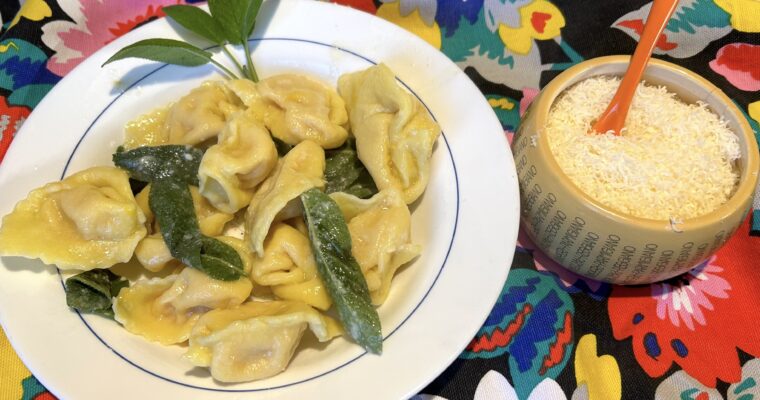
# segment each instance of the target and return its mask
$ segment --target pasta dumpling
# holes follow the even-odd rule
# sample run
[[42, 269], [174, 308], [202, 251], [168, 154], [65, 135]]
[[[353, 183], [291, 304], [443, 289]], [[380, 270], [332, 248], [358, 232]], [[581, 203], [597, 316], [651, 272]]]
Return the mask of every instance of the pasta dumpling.
[[167, 265], [179, 263], [172, 255], [163, 238], [161, 233], [157, 232], [147, 236], [140, 241], [136, 247], [134, 253], [135, 257], [144, 268], [152, 272], [157, 272], [163, 270]]
[[373, 305], [381, 305], [387, 298], [393, 276], [399, 268], [421, 253], [421, 245], [411, 244], [411, 218], [409, 210], [400, 193], [393, 189], [384, 189], [370, 199], [363, 199], [344, 193], [338, 192], [330, 195], [340, 207], [347, 222], [352, 242], [352, 253], [361, 268], [367, 282]]
[[51, 183], [30, 192], [27, 198], [18, 203], [13, 212], [4, 217], [0, 232], [0, 255], [38, 258], [48, 264], [54, 264], [63, 269], [91, 270], [97, 268], [107, 268], [119, 263], [129, 261], [138, 242], [146, 235], [145, 216], [137, 204], [132, 194], [126, 173], [114, 167], [93, 167], [70, 176], [59, 182]]
[[[121, 290], [115, 300], [113, 307], [115, 318], [130, 332], [163, 344], [172, 344], [184, 342], [188, 337], [193, 326], [203, 313], [211, 309], [232, 307], [243, 303], [251, 294], [252, 284], [247, 276], [234, 281], [222, 281], [213, 279], [204, 273], [193, 268], [185, 267], [180, 273], [161, 278], [137, 281], [129, 287]], [[233, 247], [241, 255], [246, 273], [251, 270], [251, 257], [242, 241], [228, 237], [217, 238]]]
[[282, 372], [287, 366], [307, 326], [321, 343], [341, 334], [341, 329], [337, 321], [320, 313], [304, 303], [288, 301], [272, 301], [270, 302], [249, 302], [235, 308], [211, 311], [200, 318], [195, 325], [190, 336], [189, 348], [185, 356], [195, 366], [209, 367], [212, 375], [216, 380], [224, 382], [241, 382], [266, 378]]
[[352, 132], [355, 137], [358, 157], [366, 167], [379, 190], [394, 188], [400, 190], [407, 205], [414, 202], [423, 192], [429, 180], [430, 160], [434, 144], [440, 133], [440, 129], [417, 99], [397, 85], [394, 75], [386, 65], [380, 64], [365, 70], [341, 76], [338, 83], [339, 94], [346, 100]]
[[308, 237], [293, 227], [284, 223], [278, 223], [273, 225], [264, 243], [264, 256], [253, 260], [251, 277], [255, 283], [264, 286], [269, 286], [274, 294], [278, 297], [285, 300], [299, 300], [314, 307], [324, 310], [330, 309], [332, 302], [318, 274], [315, 260], [312, 253]]
[[125, 150], [130, 150], [138, 147], [147, 146], [155, 146], [169, 143], [168, 134], [164, 128], [168, 107], [161, 107], [141, 116], [134, 120], [129, 122], [125, 127], [125, 139], [123, 146]]
[[222, 131], [228, 118], [234, 113], [243, 109], [239, 99], [222, 82], [209, 81], [194, 89], [170, 107], [166, 113], [164, 125], [165, 135], [168, 144], [187, 144], [191, 145], [198, 144], [215, 137]]
[[345, 103], [334, 89], [316, 80], [303, 75], [293, 74], [282, 74], [263, 79], [257, 84], [243, 80], [233, 81], [229, 84], [230, 88], [268, 128], [274, 136], [286, 143], [295, 145], [305, 140], [310, 140], [327, 149], [336, 148], [343, 144], [348, 136], [348, 132], [345, 126], [348, 121]]
[[306, 190], [316, 187], [324, 187], [323, 179], [325, 164], [324, 150], [317, 144], [307, 140], [299, 144], [292, 149], [280, 160], [272, 173], [259, 187], [254, 195], [246, 212], [245, 223], [246, 237], [251, 247], [260, 258], [264, 256], [263, 244], [272, 223], [283, 209], [289, 210], [288, 215], [280, 216], [280, 219], [286, 219], [291, 217], [293, 206], [286, 207], [290, 201], [298, 201], [297, 197]]
[[254, 189], [260, 182], [264, 180], [277, 163], [278, 156], [276, 148], [267, 129], [249, 114], [240, 111], [232, 117], [218, 137], [218, 143], [208, 148], [201, 161], [198, 173], [200, 182], [200, 193], [216, 208], [227, 213], [234, 213], [248, 205], [253, 195]]

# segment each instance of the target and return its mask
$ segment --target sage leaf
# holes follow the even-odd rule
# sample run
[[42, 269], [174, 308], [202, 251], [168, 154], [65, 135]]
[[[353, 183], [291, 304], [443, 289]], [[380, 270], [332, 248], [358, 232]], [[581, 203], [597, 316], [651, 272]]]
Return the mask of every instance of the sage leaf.
[[314, 254], [319, 274], [336, 306], [341, 321], [347, 333], [358, 343], [370, 352], [377, 354], [382, 353], [382, 335], [379, 317], [371, 302], [368, 286], [359, 266], [351, 252], [351, 239], [347, 225], [337, 203], [319, 189], [313, 188], [303, 193], [301, 197], [312, 250]]
[[68, 306], [83, 313], [92, 313], [113, 319], [114, 315], [112, 308], [113, 297], [117, 296], [121, 289], [128, 286], [129, 282], [106, 269], [96, 269], [78, 274], [67, 279], [65, 285], [66, 300]]
[[236, 280], [245, 275], [242, 260], [237, 252], [233, 248], [217, 239], [206, 237], [201, 233], [193, 205], [192, 197], [187, 184], [173, 179], [163, 179], [152, 182], [149, 197], [149, 205], [154, 214], [163, 238], [173, 257], [179, 260], [187, 266], [195, 268], [205, 273], [211, 278], [225, 281]]
[[238, 279], [245, 274], [242, 260], [239, 254], [230, 246], [216, 239], [207, 237], [203, 237], [201, 259], [202, 264], [200, 269], [208, 275], [220, 280], [228, 281]]
[[198, 186], [198, 170], [204, 152], [191, 146], [179, 145], [163, 145], [159, 146], [145, 146], [126, 151], [117, 151], [112, 157], [114, 164], [128, 172], [131, 178], [145, 182], [152, 182], [163, 179], [171, 179], [180, 181], [190, 185]]
[[247, 38], [240, 34], [243, 24], [242, 20], [244, 16], [244, 4], [247, 0], [209, 0], [208, 5], [212, 16], [219, 26], [221, 27], [227, 41], [233, 44], [245, 44]]
[[187, 43], [178, 40], [157, 38], [159, 39], [148, 39], [142, 40], [121, 49], [104, 63], [103, 65], [119, 60], [127, 58], [139, 58], [176, 65], [186, 66], [190, 67], [204, 65], [211, 61], [212, 54], [197, 47]]
[[244, 41], [248, 39], [252, 33], [255, 27], [256, 19], [259, 12], [262, 4], [262, 0], [249, 0], [242, 2], [244, 7], [242, 22], [240, 28], [240, 33]]
[[253, 31], [258, 13], [262, 4], [262, 0], [209, 0], [208, 5], [212, 16], [221, 27], [228, 41], [234, 44], [246, 44], [247, 40]]
[[202, 238], [194, 208], [191, 194], [187, 184], [171, 179], [156, 180], [151, 184], [149, 196], [149, 205], [154, 214], [164, 240], [172, 256], [188, 266], [197, 267], [201, 266], [201, 256]]
[[379, 192], [374, 182], [366, 168], [358, 158], [353, 140], [348, 139], [344, 145], [336, 149], [326, 151], [326, 157], [325, 178], [326, 182], [325, 193], [341, 192], [345, 192], [360, 198], [368, 198]]
[[212, 16], [203, 10], [197, 7], [188, 5], [163, 6], [163, 11], [173, 20], [186, 29], [216, 44], [224, 44], [225, 38], [222, 28]]

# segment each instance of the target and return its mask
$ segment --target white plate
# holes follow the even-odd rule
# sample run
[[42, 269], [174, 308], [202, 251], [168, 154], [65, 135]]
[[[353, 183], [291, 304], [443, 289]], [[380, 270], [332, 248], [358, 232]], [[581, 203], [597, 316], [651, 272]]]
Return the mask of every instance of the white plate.
[[[262, 381], [231, 385], [216, 383], [204, 369], [194, 369], [181, 359], [182, 347], [161, 347], [130, 334], [113, 321], [68, 310], [59, 271], [38, 261], [7, 257], [0, 260], [0, 322], [23, 361], [48, 389], [63, 399], [137, 399], [141, 398], [268, 399], [295, 398], [366, 399], [397, 399], [414, 395], [448, 366], [469, 342], [490, 311], [504, 283], [513, 256], [518, 224], [518, 187], [512, 156], [498, 120], [476, 86], [445, 56], [415, 36], [377, 17], [339, 6], [317, 2], [286, 1], [264, 5], [259, 24], [252, 40], [255, 64], [261, 77], [291, 70], [309, 74], [335, 84], [338, 76], [383, 61], [426, 106], [444, 130], [433, 154], [432, 178], [424, 196], [413, 208], [413, 239], [424, 246], [423, 255], [396, 275], [388, 301], [379, 309], [385, 338], [383, 356], [374, 356], [341, 338], [323, 346], [310, 344], [297, 353], [286, 372]], [[76, 68], [47, 95], [23, 126], [0, 168], [0, 214], [5, 215], [32, 189], [93, 165], [110, 165], [111, 154], [122, 139], [122, 127], [129, 119], [178, 97], [206, 79], [220, 76], [211, 67], [184, 68], [132, 60], [99, 67], [115, 50], [140, 39], [179, 36], [165, 19], [146, 25], [107, 46]]]

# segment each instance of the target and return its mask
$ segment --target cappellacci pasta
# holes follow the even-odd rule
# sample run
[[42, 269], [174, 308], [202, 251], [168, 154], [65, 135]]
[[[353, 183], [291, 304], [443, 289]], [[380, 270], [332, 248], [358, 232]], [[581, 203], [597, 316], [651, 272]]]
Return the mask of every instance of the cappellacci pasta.
[[[93, 312], [112, 318], [131, 333], [165, 345], [186, 344], [188, 366], [208, 367], [213, 378], [222, 382], [243, 382], [271, 377], [285, 370], [306, 331], [323, 343], [341, 335], [355, 336], [370, 320], [352, 326], [343, 319], [347, 300], [338, 296], [333, 277], [324, 277], [330, 263], [356, 268], [360, 292], [365, 293], [369, 307], [381, 305], [392, 294], [391, 283], [397, 271], [420, 254], [423, 246], [412, 241], [409, 206], [423, 193], [429, 179], [431, 154], [440, 130], [417, 99], [398, 85], [391, 71], [383, 64], [340, 77], [337, 90], [315, 79], [297, 74], [276, 75], [257, 82], [246, 80], [206, 82], [174, 102], [135, 119], [125, 127], [125, 142], [114, 155], [114, 166], [95, 166], [34, 190], [3, 218], [0, 228], [0, 255], [33, 258], [77, 273], [78, 291], [67, 290], [67, 303], [81, 312]], [[132, 266], [162, 276], [129, 282], [109, 269], [134, 259]], [[344, 249], [348, 256], [326, 254]]]

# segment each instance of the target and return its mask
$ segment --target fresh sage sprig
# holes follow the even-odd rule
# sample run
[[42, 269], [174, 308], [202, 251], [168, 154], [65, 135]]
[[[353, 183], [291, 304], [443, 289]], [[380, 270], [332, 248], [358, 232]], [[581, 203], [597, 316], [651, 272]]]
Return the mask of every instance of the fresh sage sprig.
[[68, 306], [83, 313], [92, 313], [113, 319], [114, 315], [112, 308], [112, 301], [113, 297], [117, 296], [121, 289], [128, 286], [129, 282], [108, 270], [102, 269], [95, 269], [78, 274], [67, 279], [65, 285], [66, 300]]
[[314, 188], [303, 193], [301, 197], [312, 250], [314, 254], [318, 272], [336, 306], [341, 321], [347, 333], [359, 344], [370, 352], [377, 354], [382, 353], [382, 337], [380, 321], [377, 311], [372, 305], [368, 287], [360, 268], [351, 251], [352, 244], [350, 234], [345, 220], [337, 203], [319, 189]]
[[[219, 46], [222, 51], [235, 65], [240, 75], [236, 74], [213, 58], [213, 54], [192, 44], [172, 39], [148, 39], [136, 42], [120, 50], [106, 61], [103, 65], [126, 58], [141, 58], [171, 64], [185, 66], [198, 66], [212, 63], [217, 67], [229, 78], [247, 78], [257, 82], [258, 77], [253, 64], [248, 39], [253, 31], [262, 0], [208, 0], [210, 14], [199, 8], [188, 5], [175, 5], [162, 8], [167, 16], [189, 31]], [[244, 67], [240, 62], [228, 49], [229, 44], [243, 46], [246, 59]]]

